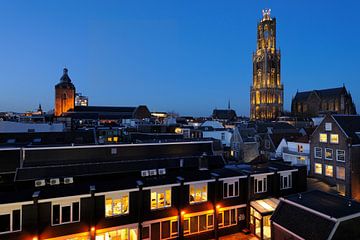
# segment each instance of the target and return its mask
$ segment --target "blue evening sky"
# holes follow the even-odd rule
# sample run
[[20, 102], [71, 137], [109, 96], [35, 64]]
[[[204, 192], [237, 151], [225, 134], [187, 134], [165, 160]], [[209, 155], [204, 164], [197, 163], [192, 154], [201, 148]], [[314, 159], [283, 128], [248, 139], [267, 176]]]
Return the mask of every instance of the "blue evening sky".
[[345, 84], [352, 94], [356, 105], [360, 110], [360, 89], [359, 85], [360, 53], [359, 41], [360, 37], [359, 17], [360, 1], [352, 0], [283, 0], [279, 1], [239, 0], [164, 0], [92, 1], [88, 0], [48, 1], [23, 1], [5, 0], [0, 2], [0, 68], [1, 74], [0, 111], [19, 111], [34, 110], [40, 102], [45, 110], [52, 110], [54, 102], [54, 86], [60, 79], [64, 65], [69, 69], [69, 74], [78, 91], [89, 97], [90, 105], [133, 106], [146, 103], [151, 111], [174, 111], [184, 115], [209, 116], [214, 108], [226, 108], [228, 100], [239, 115], [249, 115], [249, 90], [252, 79], [252, 53], [256, 47], [256, 25], [261, 17], [261, 8], [272, 8], [272, 16], [277, 18], [277, 45], [281, 50], [282, 56], [281, 63], [282, 81], [285, 87], [285, 109], [290, 110], [291, 99], [298, 89], [305, 90], [337, 87]]

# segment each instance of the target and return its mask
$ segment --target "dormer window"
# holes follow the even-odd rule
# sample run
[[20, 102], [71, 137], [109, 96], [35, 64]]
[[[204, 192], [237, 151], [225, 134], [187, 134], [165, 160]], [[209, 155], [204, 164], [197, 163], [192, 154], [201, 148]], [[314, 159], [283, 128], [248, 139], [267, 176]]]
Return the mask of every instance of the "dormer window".
[[264, 176], [255, 176], [254, 179], [254, 192], [256, 193], [260, 193], [267, 192], [267, 177], [266, 175]]

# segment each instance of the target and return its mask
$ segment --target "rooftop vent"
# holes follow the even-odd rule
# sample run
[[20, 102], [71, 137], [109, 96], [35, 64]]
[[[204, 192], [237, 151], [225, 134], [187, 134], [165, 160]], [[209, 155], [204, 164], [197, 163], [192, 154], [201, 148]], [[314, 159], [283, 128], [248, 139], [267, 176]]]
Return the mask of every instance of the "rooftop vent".
[[36, 180], [35, 183], [35, 187], [38, 187], [45, 186], [46, 182], [45, 180]]
[[141, 170], [141, 175], [142, 177], [146, 177], [149, 176], [149, 170], [143, 170], [142, 172]]
[[71, 184], [75, 181], [73, 181], [73, 177], [67, 177], [65, 178], [64, 179], [64, 184]]
[[154, 176], [157, 175], [157, 170], [155, 169], [151, 169], [153, 170], [149, 170], [150, 176]]
[[166, 169], [164, 168], [160, 169], [158, 169], [158, 174], [161, 175], [165, 175], [166, 173]]
[[49, 184], [52, 185], [59, 185], [60, 183], [60, 179], [58, 178], [52, 178], [54, 179], [50, 179]]

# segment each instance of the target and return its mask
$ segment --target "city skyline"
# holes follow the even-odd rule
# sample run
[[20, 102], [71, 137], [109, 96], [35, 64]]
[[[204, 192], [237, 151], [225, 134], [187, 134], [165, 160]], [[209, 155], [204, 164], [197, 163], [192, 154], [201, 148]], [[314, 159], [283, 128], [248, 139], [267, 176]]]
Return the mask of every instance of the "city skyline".
[[0, 41], [1, 50], [4, 60], [1, 66], [3, 89], [0, 99], [0, 111], [20, 111], [34, 110], [40, 102], [46, 112], [54, 107], [54, 86], [62, 75], [62, 68], [66, 66], [69, 70], [69, 74], [78, 91], [89, 97], [90, 105], [107, 105], [122, 106], [146, 104], [151, 111], [174, 111], [184, 115], [209, 116], [214, 108], [227, 108], [228, 99], [238, 115], [249, 115], [249, 90], [252, 80], [252, 53], [256, 46], [256, 24], [260, 21], [262, 8], [272, 8], [272, 14], [277, 20], [277, 40], [282, 56], [282, 81], [284, 85], [284, 96], [285, 110], [290, 110], [291, 98], [298, 91], [346, 86], [351, 92], [356, 105], [360, 106], [360, 101], [356, 70], [359, 51], [355, 44], [360, 31], [356, 25], [356, 10], [359, 4], [350, 1], [346, 4], [321, 1], [310, 5], [310, 1], [295, 4], [278, 1], [269, 1], [258, 3], [201, 1], [185, 5], [179, 1], [172, 2], [160, 1], [138, 4], [129, 1], [111, 2], [105, 5], [95, 1], [87, 2], [83, 1], [62, 3], [37, 1], [30, 3], [23, 1], [2, 4], [0, 18], [4, 36]]

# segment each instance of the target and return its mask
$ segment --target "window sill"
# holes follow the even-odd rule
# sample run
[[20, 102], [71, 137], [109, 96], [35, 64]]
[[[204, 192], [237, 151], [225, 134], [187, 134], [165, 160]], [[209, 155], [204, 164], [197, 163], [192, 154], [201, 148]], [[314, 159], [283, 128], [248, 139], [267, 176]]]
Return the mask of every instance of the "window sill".
[[109, 219], [118, 217], [125, 216], [129, 215], [129, 213], [123, 213], [125, 214], [120, 214], [109, 216], [105, 216], [105, 219]]
[[57, 226], [70, 224], [75, 223], [79, 223], [80, 221], [79, 219], [78, 221], [66, 222], [65, 223], [53, 224], [50, 226]]
[[0, 235], [14, 233], [23, 231], [21, 229], [19, 230], [14, 231], [0, 232]]
[[223, 199], [229, 199], [239, 197], [239, 195], [235, 195], [237, 196], [232, 196], [228, 197], [230, 196], [226, 197], [223, 197]]
[[171, 206], [167, 206], [165, 207], [158, 208], [150, 209], [152, 211], [157, 211], [167, 209], [173, 207]]
[[208, 201], [206, 200], [207, 201], [203, 201], [191, 202], [188, 204], [193, 205], [204, 203]]

